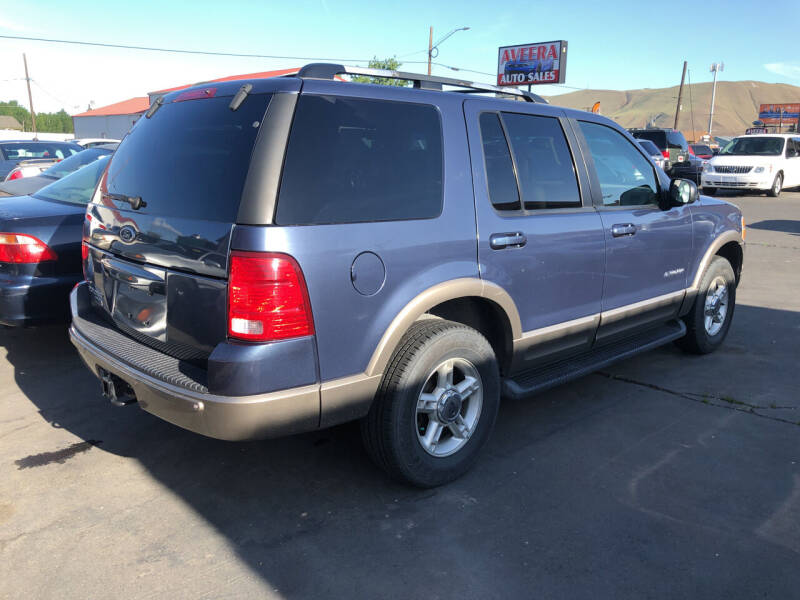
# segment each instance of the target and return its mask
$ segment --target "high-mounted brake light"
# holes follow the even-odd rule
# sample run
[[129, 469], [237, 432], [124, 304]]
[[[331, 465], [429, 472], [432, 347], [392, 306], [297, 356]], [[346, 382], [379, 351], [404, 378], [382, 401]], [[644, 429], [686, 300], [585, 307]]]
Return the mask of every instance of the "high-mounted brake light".
[[44, 242], [33, 236], [25, 234], [7, 233], [0, 233], [0, 262], [5, 263], [24, 264], [37, 263], [57, 260], [57, 256], [55, 252], [47, 246]]
[[217, 88], [205, 88], [201, 89], [187, 91], [180, 94], [172, 101], [173, 103], [200, 99], [212, 98], [216, 95]]
[[231, 338], [249, 341], [263, 342], [310, 335], [314, 333], [313, 315], [303, 274], [295, 259], [287, 254], [232, 251], [231, 256], [228, 289], [228, 333]]

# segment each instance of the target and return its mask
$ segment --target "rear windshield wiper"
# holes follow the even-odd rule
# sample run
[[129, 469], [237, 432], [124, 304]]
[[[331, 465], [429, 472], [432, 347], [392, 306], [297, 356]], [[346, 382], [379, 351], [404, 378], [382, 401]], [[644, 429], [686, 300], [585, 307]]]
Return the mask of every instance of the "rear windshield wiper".
[[241, 86], [241, 87], [234, 96], [232, 100], [229, 105], [230, 111], [236, 111], [241, 105], [252, 90], [253, 86], [249, 83]]
[[150, 119], [161, 106], [164, 102], [164, 96], [159, 96], [154, 102], [153, 104], [148, 110], [145, 115], [146, 118]]
[[129, 204], [133, 210], [137, 210], [148, 205], [140, 196], [129, 196], [122, 194], [105, 193], [105, 196], [112, 200], [117, 201], [124, 202]]

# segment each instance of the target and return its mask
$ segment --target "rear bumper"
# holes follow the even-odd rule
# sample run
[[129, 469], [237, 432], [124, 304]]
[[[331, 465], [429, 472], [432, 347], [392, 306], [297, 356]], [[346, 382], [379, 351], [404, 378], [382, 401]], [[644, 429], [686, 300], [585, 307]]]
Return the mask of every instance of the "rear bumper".
[[0, 324], [11, 326], [32, 326], [50, 323], [65, 322], [69, 321], [69, 305], [68, 300], [69, 292], [80, 279], [80, 275], [53, 277], [38, 277], [30, 275], [16, 275], [0, 274]]
[[[258, 379], [263, 363], [236, 361], [236, 357], [229, 357], [229, 362], [221, 363], [223, 379], [228, 379], [224, 392], [215, 392], [207, 377], [208, 372], [190, 363], [173, 358], [127, 336], [97, 318], [91, 308], [88, 285], [82, 284], [75, 288], [69, 298], [73, 319], [70, 329], [70, 339], [88, 368], [99, 378], [102, 370], [117, 376], [130, 386], [141, 408], [173, 424], [210, 437], [228, 440], [262, 439], [309, 431], [320, 426], [320, 387], [315, 377], [284, 389], [262, 393], [241, 393], [247, 387], [246, 383]], [[241, 365], [251, 366], [250, 372]]]
[[315, 384], [256, 396], [226, 397], [206, 393], [196, 392], [159, 380], [131, 367], [120, 359], [111, 355], [88, 339], [73, 325], [70, 329], [70, 338], [83, 360], [96, 377], [100, 377], [99, 369], [103, 369], [119, 377], [131, 386], [141, 408], [175, 425], [210, 437], [227, 440], [243, 440], [275, 437], [312, 430], [319, 427], [320, 403], [319, 385]]

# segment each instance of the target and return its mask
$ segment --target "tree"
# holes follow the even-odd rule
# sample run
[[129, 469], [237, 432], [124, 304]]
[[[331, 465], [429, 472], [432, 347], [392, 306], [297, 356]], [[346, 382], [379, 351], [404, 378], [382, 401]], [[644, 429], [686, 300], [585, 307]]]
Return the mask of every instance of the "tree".
[[[407, 87], [410, 82], [406, 80], [380, 77], [360, 76], [353, 76], [352, 81], [363, 83], [370, 83], [384, 85], [403, 87]], [[375, 57], [367, 63], [369, 68], [396, 71], [403, 64], [395, 57], [388, 58], [380, 60]]]
[[[37, 132], [62, 133], [74, 133], [72, 118], [67, 114], [65, 110], [61, 109], [58, 113], [36, 113]], [[23, 124], [23, 131], [32, 131], [32, 121], [30, 113], [25, 107], [20, 105], [15, 99], [7, 102], [0, 101], [0, 115], [9, 115], [15, 117], [19, 122]]]

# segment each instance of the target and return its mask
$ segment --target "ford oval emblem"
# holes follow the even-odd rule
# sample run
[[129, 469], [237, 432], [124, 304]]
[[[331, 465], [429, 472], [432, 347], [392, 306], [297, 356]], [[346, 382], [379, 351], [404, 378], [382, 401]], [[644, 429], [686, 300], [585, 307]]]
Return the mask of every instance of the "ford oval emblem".
[[133, 242], [136, 237], [136, 232], [133, 227], [129, 226], [125, 226], [120, 229], [119, 236], [120, 240], [125, 243], [129, 243]]

